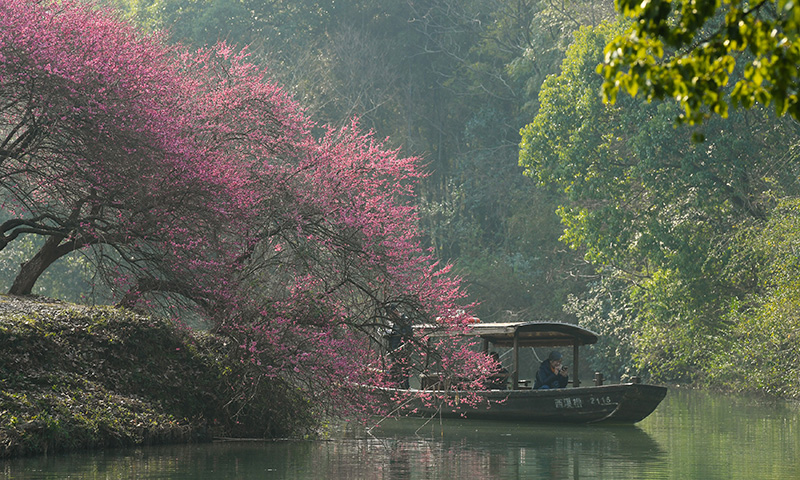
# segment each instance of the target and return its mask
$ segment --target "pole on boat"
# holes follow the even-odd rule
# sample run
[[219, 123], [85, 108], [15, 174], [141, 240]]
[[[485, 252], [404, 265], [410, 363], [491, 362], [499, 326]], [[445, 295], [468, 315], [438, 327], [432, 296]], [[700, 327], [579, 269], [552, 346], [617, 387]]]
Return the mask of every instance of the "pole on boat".
[[519, 382], [519, 332], [516, 328], [514, 332], [513, 345], [513, 382], [512, 389], [517, 391]]
[[573, 362], [574, 374], [573, 387], [575, 388], [580, 386], [579, 371], [579, 343], [576, 337], [573, 344]]

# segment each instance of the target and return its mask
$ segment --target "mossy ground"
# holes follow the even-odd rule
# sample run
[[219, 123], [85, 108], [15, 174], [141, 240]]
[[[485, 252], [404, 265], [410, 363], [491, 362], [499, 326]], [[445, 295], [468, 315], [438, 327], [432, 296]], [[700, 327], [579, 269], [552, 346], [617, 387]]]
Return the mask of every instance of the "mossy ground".
[[86, 307], [28, 298], [0, 296], [0, 457], [82, 449], [173, 442], [204, 441], [216, 436], [274, 437], [295, 434], [307, 424], [302, 399], [292, 397], [292, 391], [276, 381], [262, 382], [256, 393], [246, 380], [252, 373], [238, 356], [239, 348], [227, 339], [180, 328], [167, 321], [108, 307]]

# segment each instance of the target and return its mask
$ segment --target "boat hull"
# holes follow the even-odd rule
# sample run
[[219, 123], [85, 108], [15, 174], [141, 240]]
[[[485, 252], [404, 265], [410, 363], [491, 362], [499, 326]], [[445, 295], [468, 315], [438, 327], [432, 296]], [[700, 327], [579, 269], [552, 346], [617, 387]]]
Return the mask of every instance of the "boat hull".
[[400, 400], [400, 413], [417, 415], [516, 421], [517, 422], [608, 423], [635, 423], [643, 419], [655, 410], [667, 393], [667, 387], [642, 384], [627, 383], [623, 384], [544, 390], [485, 391], [467, 392], [435, 392], [413, 389], [392, 391], [395, 401]]

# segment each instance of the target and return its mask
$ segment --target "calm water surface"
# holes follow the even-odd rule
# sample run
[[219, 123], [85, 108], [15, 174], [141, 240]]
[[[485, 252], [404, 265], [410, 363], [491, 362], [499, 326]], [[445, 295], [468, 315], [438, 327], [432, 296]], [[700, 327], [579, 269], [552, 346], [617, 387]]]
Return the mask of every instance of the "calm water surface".
[[509, 479], [519, 478], [570, 479], [800, 479], [800, 407], [797, 403], [727, 396], [672, 389], [655, 413], [635, 426], [551, 426], [469, 421], [434, 421], [426, 423], [418, 418], [384, 422], [369, 435], [359, 428], [345, 429], [328, 441], [300, 442], [265, 442], [153, 447], [0, 461], [0, 478], [27, 479], [256, 479]]

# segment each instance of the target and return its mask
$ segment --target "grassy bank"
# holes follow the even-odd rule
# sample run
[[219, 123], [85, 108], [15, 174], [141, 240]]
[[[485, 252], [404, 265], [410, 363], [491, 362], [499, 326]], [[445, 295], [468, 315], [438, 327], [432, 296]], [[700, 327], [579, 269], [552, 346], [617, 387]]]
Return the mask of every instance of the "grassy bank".
[[82, 449], [174, 442], [206, 441], [216, 436], [276, 437], [296, 434], [311, 425], [308, 406], [291, 389], [277, 381], [259, 380], [256, 372], [239, 358], [236, 342], [179, 328], [169, 322], [108, 307], [86, 307], [28, 298], [0, 296], [0, 457]]

